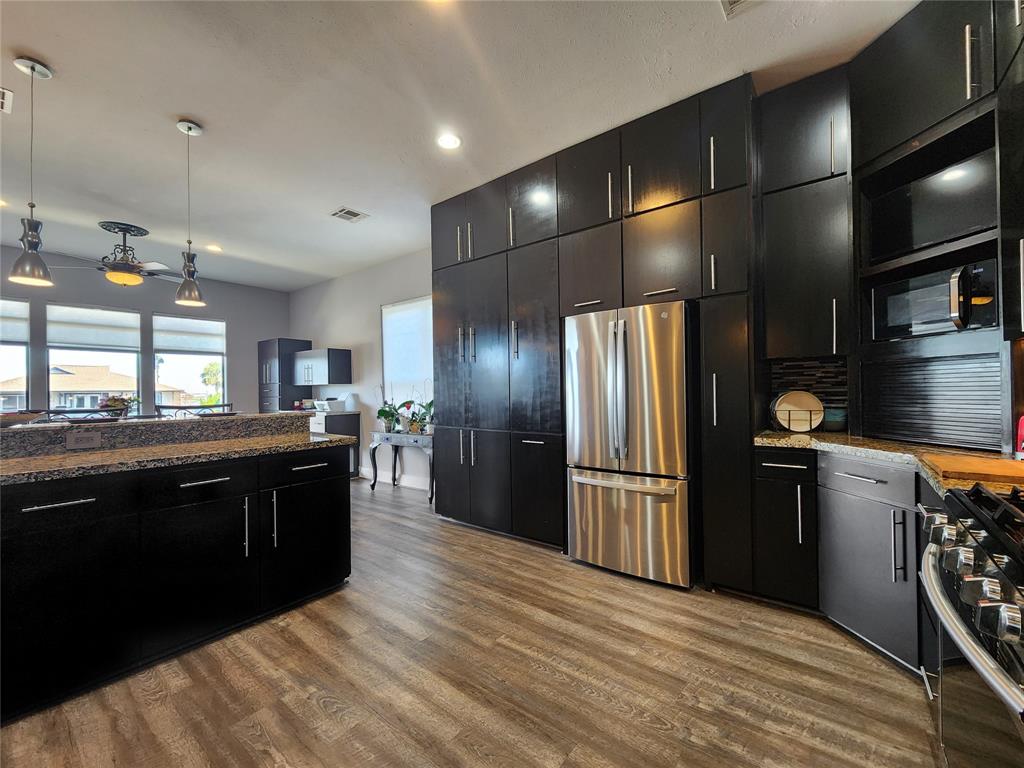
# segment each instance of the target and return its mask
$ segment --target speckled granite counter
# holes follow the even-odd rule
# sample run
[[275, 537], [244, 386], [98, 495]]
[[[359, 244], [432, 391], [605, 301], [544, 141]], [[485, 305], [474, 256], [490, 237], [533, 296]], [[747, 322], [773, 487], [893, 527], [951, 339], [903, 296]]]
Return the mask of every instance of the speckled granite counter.
[[[811, 433], [798, 433], [767, 431], [754, 436], [754, 446], [784, 448], [800, 448], [847, 455], [870, 460], [894, 462], [909, 465], [921, 474], [938, 493], [942, 494], [953, 488], [971, 488], [975, 482], [964, 480], [940, 480], [920, 460], [920, 456], [926, 453], [936, 453], [991, 458], [998, 455], [990, 452], [974, 451], [929, 445], [851, 436], [844, 433], [815, 432]], [[1013, 486], [995, 483], [986, 483], [987, 487], [999, 493], [1008, 493]]]

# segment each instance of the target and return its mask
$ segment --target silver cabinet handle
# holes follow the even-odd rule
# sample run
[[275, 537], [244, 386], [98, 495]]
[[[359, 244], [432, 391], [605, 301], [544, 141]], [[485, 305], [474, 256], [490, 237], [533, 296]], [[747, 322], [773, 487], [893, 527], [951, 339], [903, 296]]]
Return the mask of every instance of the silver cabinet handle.
[[524, 439], [520, 442], [524, 444], [540, 445], [544, 445], [545, 441], [539, 440]]
[[463, 430], [460, 429], [459, 432], [460, 454], [460, 465], [464, 465], [464, 435]]
[[671, 293], [678, 292], [678, 288], [674, 287], [670, 288], [660, 289], [654, 291], [644, 292], [642, 295], [645, 297], [649, 297]]
[[603, 303], [603, 300], [595, 299], [596, 300], [591, 300], [577, 303], [573, 304], [574, 308], [578, 308], [582, 307], [595, 305]]
[[462, 261], [462, 246], [461, 229], [461, 225], [457, 225], [457, 261], [460, 262]]
[[802, 536], [802, 488], [801, 484], [797, 484], [796, 489], [797, 511], [798, 535], [798, 544], [802, 545], [803, 541]]
[[607, 191], [608, 213], [608, 217], [609, 219], [613, 218], [612, 189], [612, 172], [607, 172]]
[[273, 547], [276, 549], [278, 545], [277, 510], [277, 493], [275, 489], [272, 493], [272, 533]]
[[783, 468], [792, 469], [807, 470], [808, 466], [804, 465], [781, 463], [761, 462], [761, 466], [766, 467]]
[[511, 323], [513, 346], [513, 357], [518, 360], [519, 357], [519, 329], [518, 322], [512, 319]]
[[476, 452], [475, 451], [475, 430], [471, 430], [470, 433], [471, 463], [471, 467], [475, 465]]
[[329, 466], [329, 462], [319, 462], [321, 463], [291, 467], [291, 471], [301, 471], [325, 467]]
[[508, 211], [508, 244], [510, 248], [514, 245], [513, 222], [513, 208], [509, 206]]
[[457, 332], [458, 358], [460, 362], [465, 362], [464, 332], [462, 326], [458, 326]]
[[31, 512], [52, 509], [83, 505], [95, 502], [97, 498], [91, 497], [81, 499], [28, 507], [21, 510], [23, 512]]
[[606, 422], [609, 439], [609, 459], [619, 459], [617, 434], [616, 401], [616, 374], [617, 360], [616, 351], [617, 321], [608, 321], [608, 330], [606, 356], [608, 368], [606, 372]]
[[472, 222], [467, 222], [466, 228], [467, 234], [467, 258], [472, 260], [473, 256], [472, 248], [473, 249]]
[[1024, 331], [1024, 238], [1019, 239], [1019, 271], [1020, 293], [1020, 326], [1022, 331]]
[[837, 476], [872, 484], [879, 484], [880, 481], [876, 479], [843, 472], [834, 472], [833, 474]]
[[712, 373], [712, 425], [717, 427], [717, 373]]
[[834, 122], [834, 118], [830, 117], [829, 124], [830, 169], [830, 173], [835, 174], [835, 143]]
[[898, 522], [896, 519], [896, 510], [894, 507], [891, 511], [892, 545], [892, 583], [897, 583], [897, 571], [903, 571], [904, 581], [906, 578], [906, 564], [898, 567], [896, 563], [897, 551], [897, 537], [896, 530], [897, 526], [905, 526], [905, 519], [904, 514], [901, 509], [901, 518]]
[[715, 144], [714, 137], [713, 135], [709, 137], [710, 170], [710, 189], [714, 190], [716, 185], [715, 174]]
[[676, 496], [676, 487], [647, 486], [612, 480], [607, 480], [582, 476], [572, 476], [572, 482], [579, 484], [638, 493], [646, 495], [669, 496]]
[[717, 291], [716, 266], [716, 256], [713, 252], [710, 256], [710, 271], [711, 291]]
[[249, 498], [245, 496], [244, 503], [244, 539], [243, 543], [244, 551], [244, 557], [249, 558]]
[[476, 339], [475, 326], [469, 326], [469, 335], [470, 357], [471, 362], [476, 362], [477, 358], [476, 349]]
[[832, 353], [833, 355], [837, 354], [837, 299], [832, 297]]
[[965, 96], [966, 100], [971, 100], [973, 93], [973, 85], [972, 81], [973, 77], [972, 68], [972, 24], [966, 24], [964, 28], [964, 45], [965, 67]]
[[630, 214], [634, 212], [633, 192], [632, 183], [632, 170], [631, 165], [627, 165], [627, 203]]
[[228, 476], [198, 481], [187, 482], [178, 484], [180, 489], [215, 484], [230, 481], [232, 477]]

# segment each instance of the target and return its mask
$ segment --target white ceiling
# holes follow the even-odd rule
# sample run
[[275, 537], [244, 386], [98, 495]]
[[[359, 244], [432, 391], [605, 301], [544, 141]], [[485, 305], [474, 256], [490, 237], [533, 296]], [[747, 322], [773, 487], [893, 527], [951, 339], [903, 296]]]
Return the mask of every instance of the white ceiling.
[[[429, 246], [429, 205], [639, 115], [750, 71], [760, 92], [847, 60], [913, 6], [915, 2], [751, 2], [727, 22], [718, 0], [706, 2], [479, 2], [0, 2], [1, 85], [15, 91], [14, 113], [0, 118], [0, 197], [8, 203], [0, 222], [2, 242], [16, 245], [27, 195], [28, 81], [10, 62], [18, 54], [36, 55], [56, 70], [56, 77], [36, 87], [36, 198], [46, 249], [97, 258], [111, 250], [112, 237], [95, 226], [103, 218], [137, 223], [153, 233], [139, 244], [139, 257], [178, 267], [185, 237], [184, 136], [174, 128], [179, 115], [197, 119], [207, 131], [193, 142], [193, 239], [198, 246], [214, 241], [225, 248], [221, 256], [199, 249], [201, 275], [288, 291]], [[433, 143], [440, 127], [449, 126], [465, 139], [462, 150], [446, 154]], [[370, 213], [371, 219], [350, 225], [327, 214], [342, 204]]]

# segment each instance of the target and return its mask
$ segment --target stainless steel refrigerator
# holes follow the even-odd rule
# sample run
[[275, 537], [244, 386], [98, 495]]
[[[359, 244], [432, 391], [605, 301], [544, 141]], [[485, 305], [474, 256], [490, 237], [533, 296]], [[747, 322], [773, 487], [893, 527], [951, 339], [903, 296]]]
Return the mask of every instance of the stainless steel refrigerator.
[[585, 314], [566, 318], [564, 350], [568, 486], [568, 549], [570, 557], [649, 579], [684, 586], [691, 586], [689, 529], [686, 386], [686, 326], [684, 301]]

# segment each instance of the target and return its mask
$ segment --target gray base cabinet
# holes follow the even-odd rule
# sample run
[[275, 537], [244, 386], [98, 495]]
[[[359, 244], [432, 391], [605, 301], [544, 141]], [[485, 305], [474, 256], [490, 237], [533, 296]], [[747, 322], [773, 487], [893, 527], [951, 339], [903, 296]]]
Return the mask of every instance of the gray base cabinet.
[[914, 513], [891, 504], [867, 499], [824, 487], [818, 488], [819, 551], [819, 594], [821, 611], [836, 622], [914, 668], [918, 666], [917, 600], [914, 538], [910, 529], [914, 524]]

